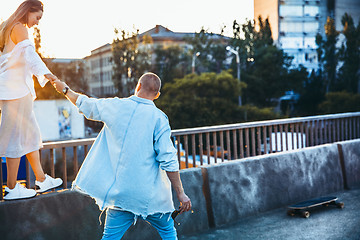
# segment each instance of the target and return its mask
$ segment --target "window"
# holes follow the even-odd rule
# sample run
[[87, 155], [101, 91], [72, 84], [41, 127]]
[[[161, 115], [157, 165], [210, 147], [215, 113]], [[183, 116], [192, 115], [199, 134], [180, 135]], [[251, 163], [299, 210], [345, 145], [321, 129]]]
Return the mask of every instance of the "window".
[[302, 6], [286, 6], [280, 5], [279, 14], [279, 15], [284, 17], [289, 16], [302, 16]]
[[315, 17], [318, 13], [319, 15], [319, 7], [317, 6], [311, 6], [305, 5], [304, 8], [304, 15], [307, 16]]
[[281, 38], [281, 43], [283, 48], [302, 48], [303, 46], [302, 42], [302, 37], [283, 37], [285, 38]]
[[319, 23], [317, 22], [305, 22], [304, 25], [304, 31], [307, 32], [318, 32], [319, 28]]

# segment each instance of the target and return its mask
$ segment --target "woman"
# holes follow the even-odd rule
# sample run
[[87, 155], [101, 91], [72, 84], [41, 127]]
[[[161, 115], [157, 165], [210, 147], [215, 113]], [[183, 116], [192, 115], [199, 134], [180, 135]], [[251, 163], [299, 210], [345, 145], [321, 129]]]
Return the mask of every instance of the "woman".
[[46, 84], [48, 80], [53, 81], [57, 79], [48, 69], [35, 51], [34, 46], [28, 38], [28, 33], [27, 29], [37, 25], [43, 14], [43, 4], [37, 0], [25, 0], [9, 18], [0, 25], [0, 104], [1, 112], [0, 135], [0, 157], [6, 157], [7, 171], [7, 185], [4, 198], [6, 200], [10, 200], [34, 197], [36, 194], [35, 190], [26, 188], [16, 182], [19, 165], [21, 156], [25, 154], [36, 176], [35, 185], [39, 188], [37, 192], [44, 192], [50, 189], [60, 186], [63, 181], [59, 178], [55, 179], [45, 174], [41, 166], [39, 150], [42, 146], [42, 142], [39, 128], [33, 110], [33, 101], [36, 97], [32, 76], [35, 75], [42, 87]]

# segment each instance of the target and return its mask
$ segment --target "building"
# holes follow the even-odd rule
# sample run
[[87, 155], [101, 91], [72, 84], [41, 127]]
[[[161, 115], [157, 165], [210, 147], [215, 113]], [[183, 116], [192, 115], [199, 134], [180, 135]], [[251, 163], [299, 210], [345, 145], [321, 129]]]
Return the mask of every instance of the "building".
[[[336, 29], [341, 30], [342, 28], [341, 19], [345, 12], [352, 16], [355, 24], [358, 24], [360, 15], [360, 0], [254, 0], [254, 16], [256, 20], [260, 14], [263, 18], [268, 18], [271, 26], [273, 37], [277, 45], [285, 51], [289, 55], [294, 57], [293, 62], [294, 66], [302, 65], [310, 71], [318, 68], [318, 62], [316, 50], [317, 46], [315, 42], [316, 33], [320, 33], [325, 38], [325, 32], [324, 27], [328, 16], [332, 17], [335, 21]], [[343, 38], [339, 38], [339, 45]]]
[[[112, 47], [109, 43], [91, 51], [91, 55], [85, 58], [87, 65], [89, 69], [89, 83], [90, 93], [95, 96], [114, 96], [117, 92], [112, 80], [113, 73], [112, 56]], [[139, 48], [145, 47], [142, 42], [145, 36], [150, 36], [152, 39], [152, 47], [153, 49], [159, 46], [167, 46], [178, 45], [186, 51], [192, 47], [187, 43], [186, 38], [194, 37], [196, 33], [188, 33], [174, 32], [160, 25], [156, 25], [155, 27], [138, 35], [140, 41]], [[223, 36], [216, 34], [211, 34], [210, 38], [216, 39], [220, 39], [224, 38]], [[156, 56], [153, 53], [151, 60], [153, 64]]]

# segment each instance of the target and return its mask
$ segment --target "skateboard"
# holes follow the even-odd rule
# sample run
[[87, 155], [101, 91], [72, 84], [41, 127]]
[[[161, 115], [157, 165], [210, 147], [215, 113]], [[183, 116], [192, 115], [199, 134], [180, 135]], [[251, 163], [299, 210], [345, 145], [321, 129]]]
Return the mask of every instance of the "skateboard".
[[324, 197], [313, 199], [298, 203], [289, 206], [287, 212], [288, 215], [293, 216], [296, 214], [298, 214], [304, 217], [304, 218], [308, 218], [310, 217], [310, 213], [308, 210], [315, 207], [322, 206], [326, 206], [333, 205], [339, 208], [343, 209], [344, 207], [344, 203], [342, 202], [337, 202], [338, 198], [333, 196], [328, 196], [330, 197]]

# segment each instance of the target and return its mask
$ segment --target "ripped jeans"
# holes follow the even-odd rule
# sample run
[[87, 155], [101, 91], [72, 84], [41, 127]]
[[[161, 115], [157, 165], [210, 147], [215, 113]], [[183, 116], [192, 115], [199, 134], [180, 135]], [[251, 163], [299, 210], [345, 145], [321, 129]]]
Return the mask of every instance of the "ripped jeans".
[[[103, 236], [101, 240], [117, 240], [121, 239], [127, 230], [133, 223], [135, 224], [138, 216], [132, 213], [127, 211], [119, 210], [108, 208], [106, 212], [106, 216]], [[170, 213], [165, 214], [157, 213], [152, 215], [147, 216], [144, 220], [150, 223], [154, 227], [155, 227], [159, 234], [161, 238], [165, 240], [178, 240], [177, 235], [173, 220]]]

